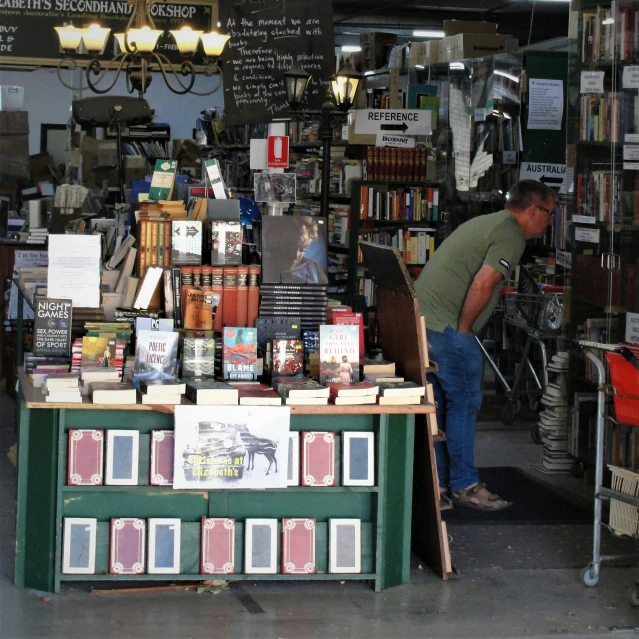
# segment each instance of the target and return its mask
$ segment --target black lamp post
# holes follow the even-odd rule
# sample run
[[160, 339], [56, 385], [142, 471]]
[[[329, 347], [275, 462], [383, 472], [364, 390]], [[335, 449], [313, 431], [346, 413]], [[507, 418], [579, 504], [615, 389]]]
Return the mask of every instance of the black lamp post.
[[294, 65], [291, 69], [283, 74], [287, 92], [287, 100], [293, 112], [293, 116], [307, 122], [319, 116], [320, 120], [319, 136], [322, 142], [322, 154], [323, 158], [322, 171], [321, 215], [328, 218], [329, 204], [330, 178], [330, 152], [334, 129], [342, 123], [348, 115], [348, 110], [352, 107], [361, 77], [352, 68], [340, 70], [331, 80], [331, 89], [320, 111], [299, 111], [298, 109], [304, 97], [311, 76], [298, 65]]

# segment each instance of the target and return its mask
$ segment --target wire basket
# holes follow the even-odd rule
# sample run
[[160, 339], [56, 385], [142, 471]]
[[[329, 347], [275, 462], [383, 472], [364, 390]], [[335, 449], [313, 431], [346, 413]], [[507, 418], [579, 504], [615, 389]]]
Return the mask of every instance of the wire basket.
[[614, 388], [614, 400], [615, 416], [618, 421], [626, 425], [639, 426], [639, 370], [621, 355], [616, 353], [606, 353], [606, 358], [609, 364], [611, 381]]
[[563, 324], [563, 291], [553, 290], [559, 287], [550, 287], [550, 291], [543, 290], [536, 293], [509, 293], [505, 295], [505, 315], [513, 321], [527, 328], [538, 331], [543, 334], [554, 335], [560, 332]]
[[[639, 508], [622, 502], [612, 497], [610, 507], [610, 517], [609, 524], [612, 530], [617, 534], [635, 537], [639, 535]], [[633, 497], [639, 497], [639, 474], [633, 472], [629, 470], [609, 465], [609, 468], [612, 474], [612, 482], [611, 489], [619, 493]]]

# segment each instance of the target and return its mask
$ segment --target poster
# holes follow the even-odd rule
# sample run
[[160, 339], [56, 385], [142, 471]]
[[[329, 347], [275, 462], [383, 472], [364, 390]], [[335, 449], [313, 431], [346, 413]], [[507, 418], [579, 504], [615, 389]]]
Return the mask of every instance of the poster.
[[71, 299], [74, 307], [93, 308], [100, 308], [100, 279], [101, 235], [49, 235], [49, 264], [47, 290], [49, 298]]
[[290, 423], [290, 409], [285, 406], [278, 407], [268, 406], [184, 406], [175, 407], [175, 418], [174, 489], [269, 489], [286, 487], [288, 468], [288, 438]]
[[[48, 252], [45, 250], [38, 250], [34, 251], [26, 250], [16, 250], [15, 253], [13, 275], [13, 280], [18, 279], [19, 275], [18, 267], [25, 267], [48, 266]], [[12, 282], [10, 295], [8, 320], [17, 320], [18, 310], [18, 291], [16, 283]], [[34, 316], [33, 311], [30, 307], [27, 302], [23, 300], [23, 319], [28, 320], [33, 320]]]
[[528, 130], [561, 130], [562, 125], [564, 101], [563, 80], [543, 79], [530, 79], [529, 86]]

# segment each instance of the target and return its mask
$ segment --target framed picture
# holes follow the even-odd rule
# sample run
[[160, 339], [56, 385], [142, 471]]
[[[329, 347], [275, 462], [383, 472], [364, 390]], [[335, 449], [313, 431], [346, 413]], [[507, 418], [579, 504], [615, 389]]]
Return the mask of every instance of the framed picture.
[[109, 573], [120, 575], [132, 575], [145, 573], [146, 523], [144, 519], [136, 518], [111, 518]]
[[95, 574], [97, 519], [89, 518], [65, 518], [63, 530], [63, 560], [62, 573], [67, 574]]
[[271, 202], [296, 203], [296, 175], [293, 173], [276, 173], [256, 172], [254, 175], [254, 198], [256, 202]]
[[245, 574], [277, 574], [277, 519], [246, 519], [244, 527], [245, 541]]
[[180, 574], [181, 523], [180, 519], [172, 518], [152, 518], [148, 520], [149, 529], [148, 534], [148, 574]]
[[329, 573], [335, 573], [344, 574], [361, 572], [361, 520], [357, 519], [329, 519]]
[[235, 574], [235, 518], [214, 518], [202, 517], [201, 524], [201, 574]]
[[374, 453], [374, 432], [343, 432], [342, 437], [343, 467], [342, 474], [342, 484], [345, 486], [375, 486]]
[[213, 407], [202, 405], [184, 405], [175, 407], [175, 441], [174, 488], [202, 490], [211, 489], [265, 489], [286, 487], [288, 464], [288, 439], [290, 419], [290, 408], [283, 406], [254, 406], [222, 405]]
[[300, 460], [299, 456], [300, 442], [299, 432], [291, 431], [288, 437], [288, 461], [287, 486], [299, 486], [300, 480]]
[[173, 485], [174, 445], [174, 432], [170, 430], [156, 430], [151, 432], [150, 485], [160, 486]]
[[284, 518], [282, 522], [281, 570], [283, 574], [312, 574], [316, 573], [315, 548], [315, 542], [316, 520], [303, 518]]
[[108, 430], [106, 446], [107, 457], [106, 470], [106, 485], [138, 485], [139, 433], [134, 430]]

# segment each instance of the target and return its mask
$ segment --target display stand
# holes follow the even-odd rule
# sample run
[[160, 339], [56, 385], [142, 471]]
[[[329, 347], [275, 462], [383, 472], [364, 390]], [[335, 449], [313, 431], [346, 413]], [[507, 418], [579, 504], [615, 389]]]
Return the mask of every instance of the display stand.
[[[366, 242], [360, 242], [364, 261], [375, 282], [379, 325], [379, 339], [385, 359], [395, 361], [398, 373], [408, 380], [426, 385], [426, 341], [421, 338], [420, 315], [415, 291], [401, 255], [397, 249]], [[416, 416], [413, 499], [415, 504], [412, 520], [412, 548], [442, 579], [447, 579], [455, 574], [450, 566], [447, 537], [442, 527], [442, 521], [439, 509], [439, 494], [436, 463], [433, 445], [435, 440], [427, 423], [427, 414]]]
[[[291, 406], [291, 431], [334, 430], [339, 444], [343, 431], [373, 431], [376, 439], [376, 484], [372, 487], [337, 486], [324, 488], [301, 487], [267, 490], [227, 490], [189, 491], [148, 485], [149, 439], [151, 430], [173, 428], [172, 408], [163, 406], [160, 412], [147, 405], [107, 406], [91, 404], [87, 399], [81, 404], [47, 404], [40, 390], [30, 385], [24, 371], [20, 371], [16, 566], [15, 585], [58, 593], [62, 582], [197, 581], [212, 578], [199, 572], [200, 517], [236, 517], [236, 574], [222, 576], [228, 580], [368, 580], [377, 591], [410, 581], [410, 535], [414, 426], [416, 417], [434, 412], [434, 406], [427, 404], [407, 406]], [[142, 575], [124, 576], [108, 574], [109, 518], [114, 517], [175, 517], [182, 521], [181, 573], [177, 575]], [[278, 574], [264, 575], [243, 573], [243, 521], [250, 517], [299, 517], [317, 518], [316, 561], [318, 573], [303, 576]], [[114, 428], [137, 430], [140, 434], [139, 479], [138, 486], [66, 486], [67, 432], [70, 428]], [[64, 517], [91, 517], [97, 519], [96, 575], [62, 575], [62, 525]], [[359, 518], [362, 522], [362, 572], [357, 574], [328, 574], [328, 520], [332, 518]], [[336, 464], [339, 477], [341, 455], [337, 449]]]

